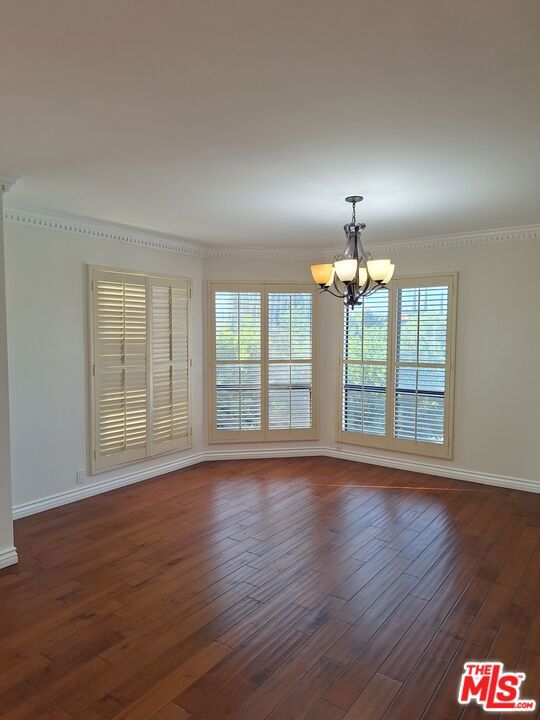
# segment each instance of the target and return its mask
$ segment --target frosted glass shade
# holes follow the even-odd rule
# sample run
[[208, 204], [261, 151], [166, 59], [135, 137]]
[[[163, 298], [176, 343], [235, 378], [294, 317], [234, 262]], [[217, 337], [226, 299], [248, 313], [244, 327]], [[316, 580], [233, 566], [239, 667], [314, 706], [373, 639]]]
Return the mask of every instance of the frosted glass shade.
[[339, 260], [334, 262], [335, 271], [339, 278], [343, 282], [349, 282], [355, 277], [358, 266], [358, 260], [353, 258], [354, 259], [347, 259]]
[[361, 286], [365, 284], [368, 276], [367, 269], [363, 267], [360, 267], [358, 271], [359, 281], [359, 285]]
[[311, 271], [314, 282], [319, 285], [326, 286], [330, 285], [333, 279], [333, 275], [334, 271], [333, 265], [331, 264], [323, 264], [311, 265]]
[[384, 280], [390, 270], [391, 262], [389, 259], [379, 259], [375, 260], [367, 260], [367, 266], [370, 277], [374, 280], [379, 282]]
[[335, 268], [333, 264], [332, 263], [332, 267], [331, 276], [329, 280], [326, 284], [326, 288], [327, 287], [331, 286], [334, 282], [335, 274]]
[[392, 278], [394, 273], [395, 265], [391, 264], [386, 276], [384, 278], [382, 282], [385, 284], [389, 283]]

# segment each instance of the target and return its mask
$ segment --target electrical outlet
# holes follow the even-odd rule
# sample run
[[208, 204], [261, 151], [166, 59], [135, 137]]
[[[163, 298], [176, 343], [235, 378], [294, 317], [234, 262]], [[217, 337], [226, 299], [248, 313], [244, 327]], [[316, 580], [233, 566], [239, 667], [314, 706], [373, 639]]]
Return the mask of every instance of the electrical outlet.
[[85, 475], [84, 470], [78, 470], [76, 474], [76, 484], [83, 484], [85, 480]]

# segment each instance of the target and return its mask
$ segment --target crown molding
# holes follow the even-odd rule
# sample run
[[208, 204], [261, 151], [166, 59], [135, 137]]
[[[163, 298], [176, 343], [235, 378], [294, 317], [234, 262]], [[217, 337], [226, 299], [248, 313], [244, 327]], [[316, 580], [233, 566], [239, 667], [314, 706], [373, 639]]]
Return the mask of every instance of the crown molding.
[[472, 245], [485, 245], [493, 243], [536, 239], [540, 239], [540, 224], [519, 226], [450, 234], [430, 236], [377, 244], [371, 247], [377, 255], [382, 251], [389, 251], [396, 252], [430, 248], [451, 247], [456, 247]]
[[237, 247], [211, 245], [206, 248], [206, 257], [211, 258], [261, 259], [271, 260], [288, 258], [307, 259], [313, 260], [318, 257], [321, 257], [330, 252], [336, 253], [342, 252], [343, 248], [330, 250], [326, 249], [291, 247], [255, 247], [251, 246]]
[[8, 191], [14, 185], [18, 178], [13, 176], [0, 175], [0, 195]]
[[[369, 251], [376, 257], [389, 252], [395, 253], [432, 248], [454, 247], [474, 245], [487, 245], [492, 243], [536, 239], [540, 240], [540, 224], [461, 233], [422, 237], [418, 238], [375, 243], [368, 246]], [[323, 261], [325, 257], [329, 259], [343, 251], [343, 246], [338, 246], [323, 248], [267, 248], [245, 247], [223, 247], [209, 246], [205, 257], [260, 259], [307, 258]]]
[[[235, 247], [205, 244], [168, 234], [151, 231], [141, 228], [64, 213], [41, 210], [19, 205], [10, 205], [4, 208], [4, 220], [10, 222], [96, 237], [153, 249], [164, 250], [194, 257], [274, 260], [291, 258], [322, 261], [343, 251], [342, 245], [328, 248], [307, 247]], [[396, 253], [435, 248], [486, 245], [494, 243], [536, 239], [540, 241], [540, 224], [450, 234], [438, 235], [369, 244], [369, 249], [376, 258], [384, 253]], [[17, 178], [0, 177], [0, 188], [9, 189]]]
[[4, 221], [22, 224], [65, 232], [73, 233], [136, 245], [142, 247], [167, 251], [195, 257], [204, 257], [206, 253], [206, 246], [177, 236], [147, 230], [131, 226], [62, 213], [57, 213], [20, 206], [10, 206], [4, 208]]

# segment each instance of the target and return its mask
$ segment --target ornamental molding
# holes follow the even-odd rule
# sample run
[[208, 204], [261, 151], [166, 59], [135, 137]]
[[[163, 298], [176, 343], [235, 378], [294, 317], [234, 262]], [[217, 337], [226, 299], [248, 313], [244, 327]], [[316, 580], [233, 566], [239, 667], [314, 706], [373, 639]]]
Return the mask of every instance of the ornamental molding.
[[201, 244], [175, 236], [112, 222], [98, 220], [62, 213], [56, 213], [28, 208], [10, 206], [4, 209], [4, 217], [5, 221], [53, 230], [83, 235], [125, 243], [147, 248], [167, 251], [197, 257], [205, 257], [206, 247]]
[[[205, 244], [173, 235], [151, 231], [141, 228], [64, 213], [39, 210], [27, 207], [10, 205], [4, 208], [4, 221], [121, 242], [141, 247], [166, 251], [199, 258], [264, 259], [268, 260], [293, 258], [311, 260], [330, 258], [343, 251], [342, 246], [326, 248], [274, 247], [232, 247]], [[502, 242], [514, 242], [535, 239], [540, 241], [540, 224], [416, 238], [369, 244], [369, 249], [375, 257], [385, 253], [398, 253], [424, 249], [484, 245]], [[12, 186], [16, 179], [0, 175], [0, 188], [4, 193]]]
[[[388, 242], [370, 243], [367, 249], [376, 257], [389, 253], [407, 252], [417, 250], [436, 248], [482, 245], [487, 245], [498, 242], [518, 241], [536, 239], [540, 241], [540, 225], [522, 226], [418, 238]], [[327, 248], [284, 248], [224, 247], [208, 246], [206, 257], [274, 259], [279, 259], [295, 257], [312, 259], [317, 258], [322, 262], [329, 262], [334, 256], [343, 252], [343, 245]]]
[[540, 224], [520, 226], [442, 235], [416, 238], [405, 240], [376, 244], [372, 246], [378, 255], [382, 251], [389, 251], [396, 252], [430, 248], [454, 247], [478, 245], [487, 245], [491, 243], [540, 239]]
[[277, 247], [273, 248], [246, 246], [242, 247], [218, 246], [207, 246], [206, 257], [211, 258], [259, 259], [274, 260], [272, 259], [280, 260], [288, 258], [305, 259], [312, 259], [323, 254], [331, 252], [335, 254], [342, 251], [342, 249], [335, 248], [331, 250], [326, 249], [291, 247]]

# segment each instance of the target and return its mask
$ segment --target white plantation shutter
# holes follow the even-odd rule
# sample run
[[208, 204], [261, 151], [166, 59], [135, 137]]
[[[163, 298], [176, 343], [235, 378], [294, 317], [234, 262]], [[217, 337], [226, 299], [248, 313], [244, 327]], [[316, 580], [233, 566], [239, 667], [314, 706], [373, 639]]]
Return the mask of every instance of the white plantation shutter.
[[394, 373], [394, 414], [393, 435], [397, 444], [404, 448], [413, 446], [420, 450], [428, 445], [449, 446], [449, 403], [451, 387], [451, 354], [453, 315], [450, 311], [453, 299], [453, 283], [448, 280], [437, 284], [435, 280], [430, 283], [414, 284], [396, 288], [396, 303]]
[[92, 456], [91, 471], [96, 472], [188, 446], [190, 441], [189, 388], [189, 307], [190, 287], [188, 282], [110, 270], [90, 269], [92, 300], [92, 432]]
[[94, 333], [95, 413], [95, 469], [104, 469], [146, 457], [147, 393], [146, 371], [147, 349], [147, 295], [145, 278], [133, 275], [101, 271], [94, 274]]
[[261, 346], [262, 328], [261, 318], [262, 296], [260, 291], [247, 288], [242, 291], [228, 290], [214, 291], [213, 296], [214, 320], [213, 326], [215, 406], [214, 431], [224, 440], [235, 437], [237, 433], [248, 434], [257, 438], [262, 437], [261, 368], [262, 352]]
[[312, 363], [313, 297], [311, 292], [268, 292], [268, 430], [303, 430], [312, 428], [312, 402], [313, 380]]
[[457, 275], [393, 280], [389, 291], [382, 290], [367, 298], [361, 307], [352, 310], [345, 308], [344, 315], [341, 415], [338, 440], [441, 457], [450, 457], [452, 450], [453, 376]]
[[342, 430], [376, 436], [385, 437], [386, 431], [388, 330], [389, 291], [384, 289], [365, 299], [364, 304], [357, 308], [344, 307], [344, 338], [342, 416]]
[[210, 440], [214, 442], [313, 438], [315, 431], [313, 414], [313, 330], [314, 296], [311, 286], [228, 285], [210, 284], [211, 382], [210, 413], [211, 419]]
[[151, 318], [151, 352], [152, 356], [151, 373], [151, 437], [152, 454], [185, 448], [190, 441], [189, 382], [189, 285], [187, 281], [178, 281], [152, 277], [148, 280], [150, 284]]

